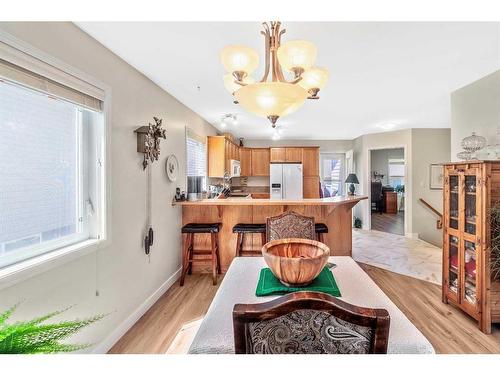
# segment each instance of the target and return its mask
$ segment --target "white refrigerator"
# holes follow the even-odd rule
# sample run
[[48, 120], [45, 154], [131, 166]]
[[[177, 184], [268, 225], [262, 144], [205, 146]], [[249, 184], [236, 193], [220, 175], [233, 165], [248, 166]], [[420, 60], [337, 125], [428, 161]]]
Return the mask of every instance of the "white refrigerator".
[[303, 199], [303, 177], [302, 164], [298, 163], [270, 163], [270, 195], [271, 199]]

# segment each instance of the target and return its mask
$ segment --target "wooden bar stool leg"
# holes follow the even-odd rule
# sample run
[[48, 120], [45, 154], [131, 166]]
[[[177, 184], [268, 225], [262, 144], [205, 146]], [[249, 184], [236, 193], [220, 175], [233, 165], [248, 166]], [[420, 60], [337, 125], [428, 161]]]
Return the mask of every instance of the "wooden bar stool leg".
[[242, 235], [241, 233], [237, 233], [236, 249], [235, 254], [236, 257], [240, 257], [241, 255], [241, 246], [240, 244], [242, 240]]
[[180, 282], [180, 286], [184, 285], [185, 276], [187, 272], [189, 265], [188, 261], [189, 259], [189, 254], [188, 256], [189, 248], [190, 236], [189, 232], [186, 236], [182, 252], [182, 268]]
[[266, 234], [265, 233], [261, 233], [261, 242], [263, 247], [267, 242], [266, 238]]
[[217, 273], [220, 274], [221, 274], [221, 268], [220, 255], [219, 248], [220, 250], [219, 243], [219, 235], [217, 232], [215, 235], [216, 247], [216, 251], [217, 269]]
[[190, 233], [188, 234], [189, 238], [188, 257], [189, 262], [188, 263], [188, 274], [191, 275], [192, 273], [193, 262], [194, 244], [194, 233]]
[[211, 233], [211, 255], [212, 271], [213, 285], [217, 285], [217, 273], [216, 266], [217, 268], [216, 262], [217, 264], [216, 251], [216, 245], [214, 235], [214, 233]]

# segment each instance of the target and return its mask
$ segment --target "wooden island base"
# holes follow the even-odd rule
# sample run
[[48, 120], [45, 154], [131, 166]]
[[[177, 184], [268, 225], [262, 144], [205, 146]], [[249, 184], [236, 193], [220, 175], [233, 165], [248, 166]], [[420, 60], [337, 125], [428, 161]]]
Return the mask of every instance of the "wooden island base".
[[[315, 223], [325, 223], [330, 231], [324, 235], [324, 242], [330, 249], [332, 256], [351, 256], [352, 250], [352, 207], [363, 199], [367, 199], [367, 196], [348, 196], [341, 197], [318, 199], [305, 199], [292, 201], [261, 199], [221, 199], [203, 200], [195, 202], [182, 202], [177, 204], [182, 206], [182, 224], [193, 223], [209, 223], [218, 222], [222, 223], [219, 236], [221, 269], [225, 272], [235, 256], [237, 235], [232, 232], [233, 226], [238, 223], [266, 223], [267, 217], [275, 216], [287, 211], [294, 211], [302, 215], [315, 217]], [[245, 235], [244, 250], [260, 250], [262, 246], [261, 234]], [[195, 249], [210, 250], [210, 235], [198, 234], [195, 237]], [[194, 265], [193, 272], [199, 272], [206, 269], [206, 267]]]

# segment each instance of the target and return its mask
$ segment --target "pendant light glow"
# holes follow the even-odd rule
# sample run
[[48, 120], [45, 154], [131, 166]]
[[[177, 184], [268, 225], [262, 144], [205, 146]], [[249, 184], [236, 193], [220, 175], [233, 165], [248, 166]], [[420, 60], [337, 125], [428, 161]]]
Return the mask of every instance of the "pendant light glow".
[[[265, 39], [265, 67], [264, 74], [260, 82], [254, 83], [255, 81], [250, 75], [256, 70], [259, 60], [257, 52], [246, 46], [231, 45], [224, 48], [221, 53], [221, 62], [228, 73], [223, 77], [225, 87], [236, 99], [238, 104], [248, 111], [262, 117], [267, 117], [275, 128], [278, 119], [295, 111], [302, 106], [306, 99], [318, 99], [318, 93], [325, 85], [328, 79], [328, 73], [326, 69], [312, 67], [316, 59], [317, 49], [313, 43], [301, 40], [290, 41], [281, 45], [281, 37], [286, 30], [280, 30], [281, 22], [271, 22], [262, 24], [264, 29], [261, 33]], [[282, 69], [292, 72], [294, 76], [293, 80], [287, 81], [284, 76]], [[267, 81], [270, 75], [271, 80]]]

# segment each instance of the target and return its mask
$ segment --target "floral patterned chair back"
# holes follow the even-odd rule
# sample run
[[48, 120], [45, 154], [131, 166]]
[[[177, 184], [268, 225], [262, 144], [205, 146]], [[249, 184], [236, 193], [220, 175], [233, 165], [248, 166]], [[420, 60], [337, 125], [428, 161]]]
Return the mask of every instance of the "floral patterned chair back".
[[235, 353], [258, 354], [354, 354], [387, 353], [390, 318], [387, 310], [363, 308], [349, 304], [327, 294], [315, 292], [295, 292], [269, 302], [258, 304], [236, 304], [233, 310], [233, 316], [235, 347]]
[[314, 218], [301, 215], [292, 211], [290, 211], [274, 217], [267, 218], [266, 233], [267, 241], [269, 241], [286, 238], [300, 238], [316, 240], [315, 225]]

